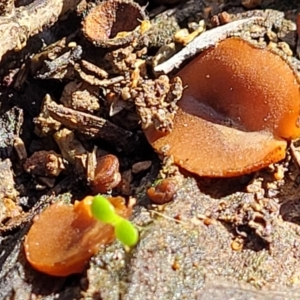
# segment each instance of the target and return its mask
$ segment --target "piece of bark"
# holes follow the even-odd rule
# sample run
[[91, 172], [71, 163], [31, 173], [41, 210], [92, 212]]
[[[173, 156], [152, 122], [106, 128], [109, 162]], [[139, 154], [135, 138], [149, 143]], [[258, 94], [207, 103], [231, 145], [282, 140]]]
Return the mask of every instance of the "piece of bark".
[[57, 104], [54, 102], [50, 102], [47, 106], [50, 116], [54, 119], [60, 122], [65, 126], [70, 129], [76, 130], [88, 137], [93, 139], [100, 138], [115, 146], [118, 151], [123, 151], [128, 152], [132, 151], [137, 141], [138, 137], [129, 131], [125, 130], [118, 126], [105, 119], [86, 113], [77, 111]]
[[0, 158], [0, 225], [0, 229], [3, 223], [3, 222], [20, 214], [21, 209], [20, 208], [16, 201], [18, 194], [17, 190], [15, 188], [15, 184], [11, 162], [8, 158], [2, 161]]

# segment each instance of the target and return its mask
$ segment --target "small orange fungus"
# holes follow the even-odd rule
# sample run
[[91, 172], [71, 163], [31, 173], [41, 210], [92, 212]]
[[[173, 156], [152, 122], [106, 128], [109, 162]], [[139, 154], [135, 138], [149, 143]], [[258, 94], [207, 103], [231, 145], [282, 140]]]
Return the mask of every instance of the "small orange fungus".
[[106, 0], [98, 3], [97, 5], [90, 9], [83, 21], [83, 33], [94, 45], [104, 47], [113, 47], [127, 44], [131, 42], [142, 33], [140, 30], [136, 30], [141, 25], [141, 31], [147, 30], [148, 22], [143, 23], [147, 18], [144, 8], [140, 7], [136, 2], [129, 0]]
[[252, 172], [267, 166], [284, 158], [288, 140], [300, 136], [299, 119], [300, 101], [299, 82], [291, 67], [278, 55], [264, 49], [259, 49], [238, 38], [230, 38], [221, 42], [216, 46], [202, 53], [195, 58], [177, 74], [187, 87], [179, 104], [179, 110], [175, 118], [173, 131], [167, 135], [163, 135], [157, 132], [151, 127], [146, 130], [146, 135], [149, 141], [158, 152], [173, 156], [176, 163], [185, 169], [200, 176], [217, 177], [230, 177]]
[[[111, 243], [115, 238], [113, 225], [105, 224], [95, 219], [91, 214], [90, 207], [93, 197], [89, 196], [79, 202], [77, 200], [74, 205], [59, 203], [55, 203], [44, 210], [34, 221], [25, 240], [25, 250], [26, 258], [34, 269], [47, 274], [57, 276], [66, 276], [70, 274], [82, 272], [90, 258], [99, 250], [100, 246]], [[131, 214], [131, 209], [126, 207], [123, 197], [108, 198], [114, 206], [117, 213], [123, 217], [127, 217]]]

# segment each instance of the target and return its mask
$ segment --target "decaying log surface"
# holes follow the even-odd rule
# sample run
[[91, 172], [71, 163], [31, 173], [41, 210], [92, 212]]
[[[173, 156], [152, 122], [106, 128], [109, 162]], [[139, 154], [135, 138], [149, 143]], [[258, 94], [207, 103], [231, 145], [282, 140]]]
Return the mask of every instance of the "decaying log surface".
[[0, 61], [4, 54], [11, 50], [21, 50], [26, 44], [27, 39], [31, 36], [41, 31], [45, 26], [49, 26], [57, 21], [58, 18], [70, 10], [74, 10], [79, 2], [78, 0], [36, 0], [29, 5], [16, 8], [13, 7], [13, 3], [9, 1], [9, 9], [1, 9], [0, 26], [0, 33], [1, 37], [0, 46]]

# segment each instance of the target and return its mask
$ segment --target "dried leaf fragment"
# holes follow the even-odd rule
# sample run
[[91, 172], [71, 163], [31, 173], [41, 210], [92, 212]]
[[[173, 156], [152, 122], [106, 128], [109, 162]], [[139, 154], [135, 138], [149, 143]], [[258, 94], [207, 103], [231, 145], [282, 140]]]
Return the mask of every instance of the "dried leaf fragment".
[[80, 175], [86, 173], [87, 163], [87, 158], [88, 156], [87, 151], [76, 137], [73, 131], [66, 129], [68, 128], [63, 128], [55, 133], [53, 136], [59, 148], [64, 159], [66, 159], [69, 163], [73, 165], [72, 169], [76, 174]]
[[17, 205], [16, 201], [18, 197], [18, 192], [15, 188], [14, 176], [10, 159], [0, 160], [0, 222], [3, 226], [3, 221], [9, 218], [14, 217], [22, 212], [22, 208]]
[[[25, 6], [20, 6], [13, 10], [11, 15], [3, 16], [0, 21], [0, 31], [2, 39], [0, 42], [0, 61], [6, 52], [16, 49], [19, 50], [25, 46], [28, 38], [33, 35], [42, 30], [45, 26], [49, 26], [55, 22], [59, 17], [63, 15], [69, 10], [75, 10], [79, 0], [62, 2], [57, 0], [46, 0], [44, 1], [34, 1]], [[5, 8], [6, 12], [10, 9]]]

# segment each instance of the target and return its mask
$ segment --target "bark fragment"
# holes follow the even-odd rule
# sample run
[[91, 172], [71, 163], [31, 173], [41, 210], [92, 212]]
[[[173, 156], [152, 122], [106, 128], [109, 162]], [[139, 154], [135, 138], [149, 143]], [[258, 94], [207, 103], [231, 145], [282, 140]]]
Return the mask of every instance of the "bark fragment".
[[10, 50], [18, 49], [19, 50], [25, 46], [28, 38], [42, 30], [44, 26], [48, 26], [56, 22], [58, 18], [64, 14], [69, 10], [74, 10], [79, 2], [78, 0], [69, 0], [65, 1], [59, 0], [35, 0], [35, 1], [26, 6], [17, 7], [14, 11], [11, 4], [8, 7], [7, 11], [3, 11], [2, 15], [6, 14], [0, 17], [0, 34], [1, 38], [0, 45], [0, 61], [4, 54]]
[[112, 144], [119, 150], [130, 151], [135, 149], [130, 149], [136, 142], [137, 138], [138, 137], [131, 132], [127, 131], [105, 119], [89, 114], [81, 112], [59, 105], [54, 102], [52, 102], [47, 105], [47, 108], [51, 117], [60, 122], [68, 128], [79, 131], [80, 133], [85, 135], [93, 139], [100, 138]]

